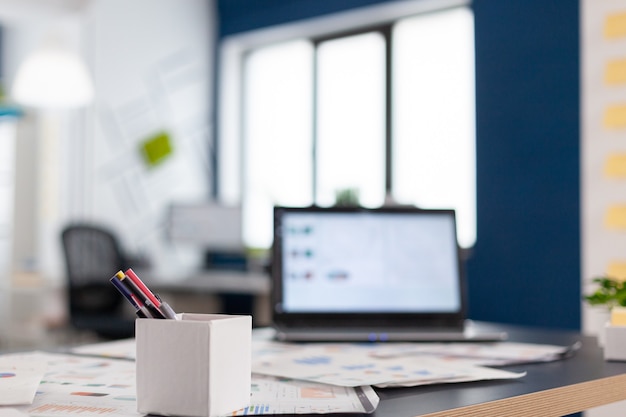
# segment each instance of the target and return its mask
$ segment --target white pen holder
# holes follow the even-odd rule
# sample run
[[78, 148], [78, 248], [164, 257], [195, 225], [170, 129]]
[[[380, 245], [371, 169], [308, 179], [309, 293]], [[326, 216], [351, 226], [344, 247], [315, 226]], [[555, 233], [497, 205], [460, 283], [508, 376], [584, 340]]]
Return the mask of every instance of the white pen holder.
[[136, 337], [137, 405], [139, 413], [193, 417], [207, 417], [228, 414], [245, 407], [249, 404], [251, 384], [251, 316], [208, 314], [184, 314], [179, 315], [180, 320], [136, 319]]

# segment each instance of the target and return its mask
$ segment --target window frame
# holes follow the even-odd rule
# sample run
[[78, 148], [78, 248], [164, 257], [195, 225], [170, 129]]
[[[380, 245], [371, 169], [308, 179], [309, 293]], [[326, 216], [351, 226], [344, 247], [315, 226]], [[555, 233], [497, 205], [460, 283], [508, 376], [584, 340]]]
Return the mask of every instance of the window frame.
[[392, 77], [390, 76], [392, 69], [392, 41], [393, 26], [398, 19], [369, 26], [362, 27], [331, 33], [309, 38], [313, 45], [314, 54], [313, 87], [313, 124], [314, 128], [313, 137], [313, 201], [317, 201], [317, 166], [316, 155], [317, 133], [316, 129], [317, 123], [317, 95], [318, 91], [317, 86], [318, 79], [317, 68], [317, 58], [320, 44], [325, 42], [358, 35], [376, 32], [383, 36], [385, 47], [385, 101], [384, 106], [385, 110], [384, 119], [385, 123], [384, 132], [385, 165], [384, 172], [385, 195], [390, 195], [392, 191], [392, 128], [393, 124], [392, 119]]
[[[243, 115], [241, 106], [243, 91], [243, 75], [242, 66], [248, 51], [270, 45], [300, 38], [319, 41], [337, 36], [337, 34], [358, 33], [385, 26], [391, 27], [395, 21], [417, 15], [461, 7], [469, 7], [472, 0], [407, 0], [407, 1], [383, 3], [328, 15], [240, 33], [224, 37], [219, 41], [216, 80], [216, 134], [215, 147], [214, 188], [211, 193], [217, 200], [227, 204], [239, 204], [242, 196], [241, 148]], [[391, 85], [387, 85], [386, 92], [387, 96], [386, 133], [385, 187], [388, 192], [392, 185], [390, 141], [392, 134], [391, 111]], [[387, 48], [387, 54], [392, 54], [391, 48]], [[387, 65], [391, 65], [391, 60], [387, 58]], [[387, 76], [387, 83], [391, 82]]]
[[384, 195], [393, 196], [393, 76], [393, 39], [394, 25], [400, 20], [426, 14], [441, 12], [462, 7], [470, 8], [471, 0], [410, 0], [361, 8], [331, 15], [228, 36], [220, 41], [218, 63], [219, 71], [216, 77], [220, 86], [217, 90], [216, 134], [219, 139], [215, 141], [216, 160], [213, 196], [219, 201], [226, 204], [241, 204], [245, 190], [243, 158], [245, 141], [243, 123], [245, 119], [243, 101], [244, 91], [244, 66], [246, 57], [251, 51], [275, 44], [301, 39], [311, 43], [313, 48], [312, 151], [312, 202], [318, 201], [318, 171], [317, 154], [318, 134], [317, 130], [318, 120], [317, 110], [318, 102], [318, 48], [323, 42], [366, 33], [376, 32], [383, 36], [385, 47], [385, 72], [384, 135]]

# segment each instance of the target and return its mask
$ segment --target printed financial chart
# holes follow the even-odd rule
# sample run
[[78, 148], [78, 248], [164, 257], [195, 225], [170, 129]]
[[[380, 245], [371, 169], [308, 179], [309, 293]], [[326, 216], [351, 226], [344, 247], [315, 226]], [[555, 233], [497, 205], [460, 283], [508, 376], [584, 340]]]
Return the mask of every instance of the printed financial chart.
[[[32, 405], [11, 406], [9, 411], [0, 405], [0, 415], [14, 416], [19, 414], [10, 414], [12, 409], [33, 417], [67, 417], [71, 416], [94, 417], [102, 416], [117, 417], [138, 417], [143, 415], [137, 411], [137, 404], [135, 382], [135, 362], [131, 360], [121, 360], [104, 357], [89, 357], [70, 354], [58, 354], [36, 352], [10, 356], [16, 360], [47, 362], [47, 370], [39, 385]], [[230, 415], [291, 414], [297, 413], [372, 412], [378, 404], [379, 398], [370, 387], [355, 388], [327, 385], [309, 381], [300, 381], [289, 378], [260, 375], [252, 375], [250, 405], [242, 410], [234, 410]], [[14, 372], [2, 372], [1, 378], [10, 379], [15, 377]], [[104, 343], [103, 353], [110, 349]], [[90, 349], [95, 356], [95, 346]]]
[[135, 362], [126, 360], [114, 360], [106, 358], [90, 358], [72, 355], [45, 353], [28, 353], [21, 355], [26, 359], [30, 357], [45, 360], [48, 364], [48, 369], [40, 383], [33, 403], [28, 406], [19, 406], [19, 411], [24, 411], [27, 415], [48, 417], [80, 415], [85, 417], [111, 415], [120, 416], [137, 416], [135, 386]]

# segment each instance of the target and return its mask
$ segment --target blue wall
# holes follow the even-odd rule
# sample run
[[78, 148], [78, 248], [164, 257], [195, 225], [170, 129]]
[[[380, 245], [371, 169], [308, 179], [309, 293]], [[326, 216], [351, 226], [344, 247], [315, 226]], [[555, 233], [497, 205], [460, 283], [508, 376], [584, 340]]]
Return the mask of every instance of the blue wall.
[[476, 20], [478, 236], [474, 254], [469, 264], [470, 316], [476, 319], [498, 319], [506, 322], [535, 324], [578, 329], [580, 325], [580, 285], [579, 80], [579, 8], [577, 0], [552, 0], [514, 1], [476, 0], [473, 5]]
[[385, 2], [385, 0], [217, 0], [218, 15], [220, 20], [219, 35], [223, 36], [254, 29], [323, 15], [347, 10], [352, 8], [365, 6]]
[[[575, 329], [580, 329], [579, 113], [579, 6], [577, 0], [474, 0], [476, 31], [478, 239], [468, 264], [470, 317], [474, 319]], [[221, 36], [380, 2], [382, 0], [218, 0]]]

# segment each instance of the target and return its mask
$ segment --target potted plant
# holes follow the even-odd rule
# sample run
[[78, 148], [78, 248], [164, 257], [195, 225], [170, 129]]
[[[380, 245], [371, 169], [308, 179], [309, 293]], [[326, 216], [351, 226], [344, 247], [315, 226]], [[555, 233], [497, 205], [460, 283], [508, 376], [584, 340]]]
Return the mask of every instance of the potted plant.
[[626, 306], [626, 281], [607, 276], [593, 278], [593, 282], [597, 285], [597, 289], [593, 292], [584, 296], [584, 298], [591, 306], [605, 306], [609, 312], [615, 306]]
[[356, 207], [360, 206], [359, 197], [359, 192], [357, 188], [346, 188], [344, 189], [340, 189], [336, 191], [335, 196], [335, 205], [341, 207]]

